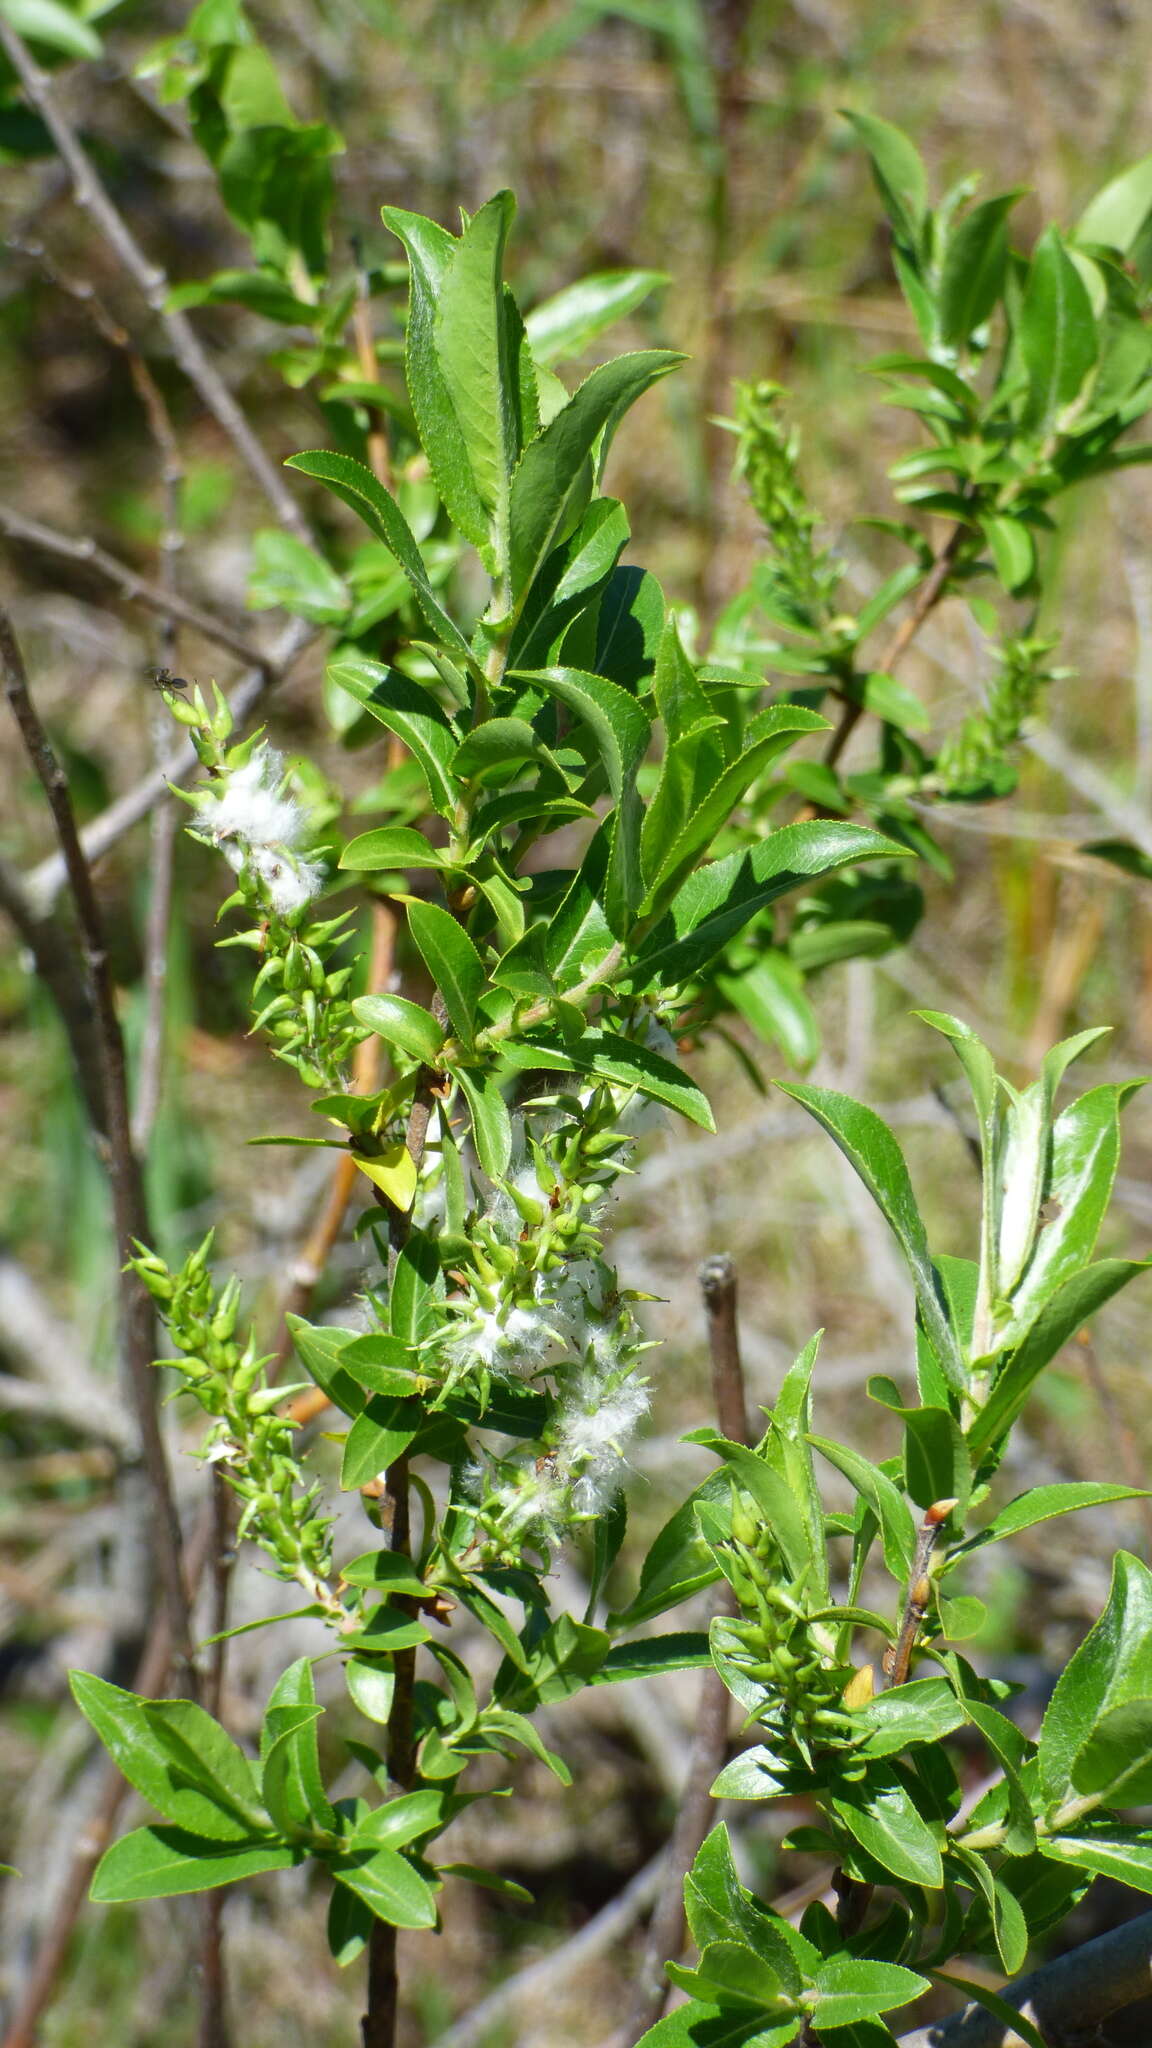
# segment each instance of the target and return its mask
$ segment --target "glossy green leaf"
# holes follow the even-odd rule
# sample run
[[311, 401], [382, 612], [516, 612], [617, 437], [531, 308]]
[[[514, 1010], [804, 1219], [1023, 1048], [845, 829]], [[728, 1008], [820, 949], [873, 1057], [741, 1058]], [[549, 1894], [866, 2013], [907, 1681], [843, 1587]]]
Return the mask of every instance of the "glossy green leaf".
[[1091, 1832], [1065, 1833], [1038, 1841], [1040, 1855], [1062, 1865], [1108, 1878], [1142, 1892], [1152, 1892], [1152, 1834], [1117, 1826], [1095, 1828]]
[[966, 1373], [957, 1338], [946, 1313], [938, 1277], [930, 1257], [925, 1231], [902, 1153], [891, 1131], [872, 1110], [838, 1093], [801, 1084], [777, 1082], [777, 1086], [811, 1112], [825, 1128], [854, 1167], [894, 1232], [911, 1272], [921, 1320], [949, 1384], [960, 1392], [966, 1385]]
[[981, 518], [980, 525], [992, 555], [998, 577], [1009, 594], [1016, 594], [1027, 585], [1034, 574], [1036, 563], [1035, 545], [1029, 528], [1019, 520], [1005, 515], [990, 514]]
[[1097, 358], [1098, 344], [1096, 325], [1088, 293], [1056, 227], [1048, 226], [1034, 249], [1019, 316], [1018, 341], [1028, 378], [1028, 397], [1022, 424], [1033, 431], [1050, 426], [1080, 391]]
[[736, 853], [697, 869], [686, 881], [669, 907], [646, 935], [633, 961], [619, 979], [636, 990], [683, 981], [700, 971], [756, 915], [774, 901], [801, 885], [850, 863], [875, 857], [907, 857], [909, 850], [866, 828], [829, 821], [809, 821], [781, 827], [750, 852]]
[[686, 1969], [674, 1963], [666, 1964], [666, 1971], [672, 1982], [692, 1994], [705, 1998], [721, 1998], [725, 2005], [760, 2007], [766, 2013], [795, 2011], [795, 1995], [787, 1992], [772, 1965], [741, 1943], [731, 1940], [721, 1940], [704, 1947], [696, 1969]]
[[[711, 1109], [702, 1091], [672, 1061], [637, 1042], [605, 1029], [588, 1031], [564, 1048], [561, 1063], [617, 1085], [636, 1088], [639, 1092], [674, 1109], [706, 1130], [716, 1130]], [[518, 1047], [505, 1047], [506, 1054], [515, 1052], [519, 1062], [530, 1067], [538, 1054], [548, 1052], [547, 1040], [534, 1032], [525, 1034]]]
[[407, 907], [409, 931], [441, 996], [456, 1035], [466, 1045], [471, 1045], [475, 1032], [477, 1007], [486, 984], [485, 970], [476, 947], [463, 928], [449, 912], [434, 904], [411, 901]]
[[911, 1571], [916, 1541], [915, 1521], [906, 1500], [890, 1478], [853, 1447], [813, 1434], [809, 1440], [837, 1469], [843, 1472], [875, 1514], [882, 1533], [886, 1565], [890, 1573], [900, 1581], [906, 1581]]
[[288, 459], [287, 466], [325, 483], [354, 510], [389, 549], [406, 576], [420, 610], [439, 641], [458, 656], [470, 658], [468, 644], [434, 592], [418, 543], [393, 497], [365, 465], [338, 451], [306, 451]]
[[465, 431], [455, 407], [440, 360], [436, 331], [437, 312], [444, 281], [456, 253], [456, 239], [431, 219], [394, 207], [382, 208], [383, 221], [403, 244], [409, 259], [410, 289], [405, 358], [408, 389], [420, 436], [437, 487], [455, 527], [477, 548], [484, 549], [489, 539], [489, 524], [473, 473]]
[[419, 1405], [411, 1400], [372, 1396], [353, 1422], [345, 1443], [340, 1479], [343, 1490], [355, 1490], [371, 1483], [401, 1456], [415, 1437], [420, 1423]]
[[603, 677], [585, 671], [564, 667], [521, 672], [520, 679], [537, 685], [563, 703], [585, 723], [595, 738], [613, 796], [619, 801], [626, 785], [631, 783], [650, 743], [651, 727], [648, 718], [628, 692]]
[[355, 1339], [358, 1333], [333, 1325], [311, 1325], [304, 1318], [289, 1315], [286, 1319], [297, 1354], [313, 1379], [335, 1406], [348, 1415], [358, 1414], [363, 1405], [363, 1394], [356, 1380], [340, 1363], [341, 1349]]
[[262, 1873], [290, 1868], [302, 1860], [302, 1849], [273, 1841], [228, 1843], [202, 1838], [176, 1826], [145, 1826], [122, 1837], [102, 1857], [93, 1879], [89, 1897], [98, 1905], [181, 1895], [214, 1889]]
[[1079, 1794], [1098, 1794], [1105, 1805], [1112, 1807], [1145, 1806], [1152, 1797], [1152, 1696], [1129, 1698], [1101, 1715], [1084, 1745], [1073, 1760], [1070, 1774], [1072, 1786]]
[[447, 395], [465, 437], [468, 461], [477, 494], [488, 517], [498, 559], [504, 560], [510, 479], [520, 451], [519, 413], [515, 384], [517, 365], [512, 358], [505, 312], [502, 279], [504, 253], [516, 206], [511, 192], [494, 194], [474, 215], [452, 247], [439, 281], [433, 328], [433, 343]]
[[97, 60], [103, 55], [103, 45], [89, 24], [60, 0], [3, 0], [3, 17], [22, 37], [68, 57], [81, 60]]
[[430, 1064], [435, 1063], [444, 1043], [444, 1031], [431, 1014], [420, 1006], [396, 995], [384, 994], [353, 999], [352, 1009], [357, 1021], [408, 1056]]
[[694, 1511], [697, 1503], [705, 1500], [713, 1506], [730, 1503], [731, 1487], [725, 1468], [710, 1474], [676, 1510], [655, 1537], [642, 1566], [637, 1593], [628, 1607], [610, 1618], [615, 1628], [633, 1627], [659, 1616], [706, 1586], [713, 1584], [721, 1574], [701, 1536]]
[[1125, 256], [1130, 254], [1152, 212], [1152, 154], [1145, 156], [1107, 183], [1088, 204], [1075, 229], [1075, 241], [1081, 245], [1101, 245], [1115, 249]]
[[819, 1997], [813, 2012], [813, 2023], [821, 2030], [848, 2025], [901, 2007], [931, 1989], [928, 1980], [904, 1967], [863, 1957], [845, 1955], [822, 1962], [814, 1973], [813, 1985]]
[[454, 1075], [468, 1104], [474, 1145], [481, 1169], [490, 1180], [499, 1180], [507, 1171], [512, 1151], [512, 1128], [510, 1114], [502, 1092], [494, 1076], [462, 1068], [453, 1069]]
[[1026, 1856], [1036, 1849], [1036, 1827], [1029, 1794], [1021, 1775], [1030, 1746], [1022, 1731], [995, 1708], [984, 1701], [969, 1698], [966, 1703], [968, 1716], [978, 1729], [1003, 1772], [1006, 1790], [1006, 1829], [1003, 1848], [1009, 1856]]
[[357, 1557], [342, 1568], [341, 1577], [347, 1584], [372, 1588], [392, 1596], [426, 1596], [428, 1590], [410, 1558], [402, 1552], [397, 1552], [381, 1547]]
[[454, 818], [460, 793], [451, 771], [451, 763], [459, 743], [456, 733], [430, 693], [397, 670], [369, 661], [340, 660], [329, 665], [328, 676], [400, 739], [416, 758], [423, 772], [432, 806], [445, 818]]
[[630, 407], [653, 384], [685, 360], [675, 352], [654, 350], [627, 354], [594, 369], [571, 398], [523, 452], [510, 489], [510, 563], [513, 597], [522, 601], [576, 508], [586, 465], [601, 431]]
[[1035, 1249], [1012, 1298], [1012, 1320], [998, 1335], [999, 1343], [1006, 1345], [1019, 1339], [1041, 1307], [1054, 1296], [1061, 1284], [1089, 1262], [1111, 1195], [1120, 1149], [1119, 1115], [1139, 1083], [1117, 1085], [1108, 1084], [1088, 1091], [1058, 1117], [1052, 1131], [1051, 1158], [1044, 1185], [1047, 1219], [1038, 1232]]
[[168, 1757], [177, 1780], [197, 1787], [219, 1807], [231, 1812], [249, 1835], [260, 1834], [266, 1826], [266, 1818], [255, 1789], [252, 1763], [219, 1723], [193, 1700], [178, 1700], [140, 1701], [142, 1719]]
[[626, 316], [669, 279], [666, 272], [644, 269], [623, 269], [588, 274], [532, 309], [525, 317], [525, 328], [536, 360], [547, 365], [579, 354], [605, 329]]
[[1146, 1261], [1102, 1260], [1067, 1279], [1039, 1312], [1021, 1343], [997, 1379], [991, 1395], [967, 1432], [970, 1446], [975, 1454], [1001, 1439], [1022, 1409], [1033, 1381], [1069, 1339], [1105, 1302], [1149, 1267]]
[[331, 1867], [338, 1880], [367, 1904], [376, 1918], [396, 1927], [411, 1929], [431, 1928], [436, 1924], [437, 1912], [434, 1894], [428, 1883], [403, 1856], [393, 1849], [383, 1847], [374, 1851], [332, 1860]]
[[390, 1660], [349, 1657], [344, 1668], [345, 1683], [352, 1702], [365, 1717], [382, 1726], [387, 1726], [395, 1691], [395, 1670]]
[[796, 2014], [774, 2023], [764, 2012], [757, 2013], [746, 2006], [726, 2006], [690, 1999], [667, 2014], [639, 2038], [635, 2048], [785, 2048], [796, 2039], [801, 2029], [801, 2018]]
[[375, 1808], [358, 1822], [349, 1843], [357, 1848], [372, 1847], [400, 1848], [443, 1827], [455, 1814], [469, 1803], [468, 1799], [437, 1789], [421, 1789], [389, 1800], [382, 1806]]
[[150, 1804], [182, 1830], [218, 1842], [250, 1840], [260, 1829], [260, 1818], [249, 1820], [249, 1809], [258, 1809], [252, 1769], [242, 1758], [247, 1776], [241, 1780], [239, 1801], [230, 1790], [219, 1797], [205, 1785], [205, 1773], [197, 1772], [191, 1779], [176, 1758], [172, 1745], [163, 1741], [160, 1729], [151, 1723], [143, 1710], [148, 1703], [92, 1674], [74, 1672], [69, 1675], [73, 1696], [124, 1777]]
[[416, 868], [439, 868], [445, 864], [445, 850], [432, 845], [423, 833], [404, 827], [383, 827], [356, 836], [344, 849], [339, 864], [341, 869], [356, 872], [375, 872]]
[[913, 143], [895, 126], [872, 115], [846, 109], [845, 115], [868, 151], [874, 178], [897, 240], [913, 255], [919, 252], [927, 209], [927, 180], [923, 164]]
[[918, 1679], [876, 1695], [857, 1711], [856, 1717], [867, 1738], [867, 1754], [874, 1756], [896, 1754], [916, 1743], [937, 1743], [964, 1723], [967, 1714], [952, 1688], [945, 1679]]
[[939, 1843], [902, 1776], [887, 1759], [868, 1765], [866, 1775], [856, 1784], [828, 1801], [841, 1824], [866, 1853], [899, 1880], [937, 1890], [943, 1883], [943, 1868]]
[[993, 1542], [1002, 1540], [1038, 1523], [1084, 1508], [1147, 1496], [1148, 1491], [1108, 1482], [1062, 1482], [1034, 1488], [1012, 1500], [983, 1528], [957, 1549], [950, 1561], [958, 1563], [973, 1551]]
[[716, 974], [716, 985], [720, 993], [762, 1040], [776, 1043], [793, 1065], [805, 1070], [819, 1054], [821, 1039], [816, 1014], [805, 992], [805, 978], [786, 953], [772, 947], [735, 972]]
[[948, 237], [937, 302], [940, 339], [947, 347], [963, 346], [991, 314], [1002, 292], [1007, 269], [1008, 251], [1007, 216], [1022, 194], [1014, 190], [975, 205]]
[[306, 1656], [296, 1659], [284, 1670], [269, 1696], [260, 1740], [265, 1796], [274, 1815], [273, 1796], [291, 1812], [298, 1826], [330, 1830], [336, 1827], [336, 1816], [326, 1796], [320, 1769], [316, 1724], [320, 1711], [316, 1698], [311, 1659]]
[[1152, 1696], [1152, 1572], [1135, 1557], [1121, 1550], [1114, 1558], [1112, 1583], [1107, 1607], [1059, 1677], [1041, 1727], [1038, 1752], [1038, 1780], [1051, 1810], [1067, 1797], [1074, 1763], [1095, 1727], [1109, 1711], [1129, 1700]]

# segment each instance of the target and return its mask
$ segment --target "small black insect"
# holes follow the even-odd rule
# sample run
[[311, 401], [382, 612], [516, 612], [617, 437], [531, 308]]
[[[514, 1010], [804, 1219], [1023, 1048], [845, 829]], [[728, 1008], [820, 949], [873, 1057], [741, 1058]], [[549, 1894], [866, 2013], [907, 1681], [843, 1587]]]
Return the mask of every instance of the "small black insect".
[[175, 675], [166, 667], [157, 667], [149, 670], [148, 681], [160, 694], [182, 696], [188, 691], [190, 685], [187, 679]]

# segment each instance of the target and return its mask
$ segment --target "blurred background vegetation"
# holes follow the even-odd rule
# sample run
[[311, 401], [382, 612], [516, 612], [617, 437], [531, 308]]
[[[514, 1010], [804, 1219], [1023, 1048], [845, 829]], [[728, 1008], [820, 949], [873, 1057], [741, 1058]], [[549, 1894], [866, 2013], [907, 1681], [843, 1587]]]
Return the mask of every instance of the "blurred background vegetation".
[[[808, 481], [862, 596], [888, 566], [882, 537], [853, 521], [892, 513], [886, 467], [915, 442], [914, 423], [884, 404], [868, 358], [913, 342], [863, 155], [837, 110], [846, 105], [900, 121], [927, 157], [937, 188], [978, 167], [987, 191], [1026, 185], [1014, 232], [1027, 245], [1045, 218], [1072, 220], [1107, 176], [1151, 147], [1152, 13], [1134, 0], [946, 5], [940, 0], [254, 0], [249, 11], [299, 115], [340, 128], [338, 231], [371, 267], [396, 262], [382, 202], [453, 219], [505, 184], [520, 200], [512, 274], [527, 306], [588, 271], [644, 264], [668, 275], [619, 336], [688, 350], [692, 361], [642, 406], [618, 440], [609, 481], [633, 520], [633, 552], [706, 630], [747, 576], [761, 544], [722, 430], [735, 379], [774, 378], [788, 387]], [[908, 946], [831, 968], [812, 985], [825, 1038], [818, 1078], [874, 1102], [898, 1129], [944, 1249], [966, 1249], [977, 1195], [942, 1046], [908, 1017], [921, 1004], [962, 1014], [1018, 1079], [1062, 1032], [1111, 1022], [1095, 1078], [1128, 1079], [1152, 1061], [1152, 923], [1148, 885], [1077, 851], [1152, 804], [1152, 476], [1136, 469], [1082, 489], [1067, 505], [1040, 625], [1074, 674], [1053, 687], [1010, 802], [936, 814], [953, 875], [923, 873], [928, 911]], [[8, 930], [0, 950], [0, 1733], [0, 1839], [26, 1879], [8, 1888], [3, 1951], [10, 1994], [36, 1945], [67, 1825], [84, 1814], [86, 1751], [64, 1688], [69, 1665], [99, 1668], [116, 1613], [113, 1422], [66, 1413], [72, 1364], [95, 1400], [111, 1380], [115, 1287], [106, 1199], [56, 1021]], [[614, 1250], [628, 1283], [649, 1291], [658, 1401], [632, 1504], [643, 1537], [707, 1462], [676, 1438], [705, 1417], [708, 1395], [695, 1270], [721, 1249], [737, 1259], [751, 1396], [764, 1401], [814, 1327], [828, 1331], [816, 1382], [824, 1428], [883, 1445], [862, 1397], [869, 1373], [904, 1371], [913, 1341], [908, 1284], [865, 1197], [825, 1141], [719, 1045], [697, 1064], [716, 1105], [719, 1139], [671, 1126], [651, 1141], [618, 1216]], [[93, 539], [152, 575], [162, 515], [155, 459], [126, 363], [59, 278], [87, 281], [141, 339], [172, 408], [185, 466], [185, 585], [244, 627], [251, 533], [267, 513], [69, 195], [55, 158], [0, 127], [6, 259], [0, 291], [0, 493], [29, 517]], [[511, 1973], [551, 1953], [628, 1885], [665, 1838], [692, 1726], [693, 1676], [589, 1694], [548, 1731], [576, 1773], [569, 1795], [528, 1765], [520, 1821], [486, 1818], [485, 1856], [531, 1886], [537, 1903], [512, 1909], [458, 1886], [445, 1944], [409, 1942], [407, 2040], [433, 2040]], [[246, 1138], [305, 1127], [297, 1084], [248, 1037], [244, 967], [213, 947], [221, 871], [205, 850], [181, 838], [176, 859], [166, 1056], [149, 1191], [165, 1250], [176, 1255], [215, 1218], [220, 1257], [240, 1270], [270, 1331], [287, 1272], [324, 1192], [324, 1154], [246, 1153]], [[145, 679], [161, 652], [151, 625], [86, 569], [7, 542], [3, 574], [41, 705], [87, 818], [147, 770], [162, 709]], [[58, 82], [121, 208], [177, 284], [246, 259], [177, 109], [133, 73], [142, 52], [185, 20], [183, 4], [129, 3], [99, 13], [105, 57]], [[42, 2041], [59, 2048], [102, 2035], [128, 2048], [193, 2041], [192, 1905], [86, 1915]], [[1042, 1690], [1104, 1599], [1113, 1545], [1148, 1553], [1147, 1518], [1118, 1507], [1017, 1547], [967, 1586], [987, 1607], [971, 1653]], [[1149, 1450], [1144, 1296], [1137, 1289], [1048, 1377], [1019, 1452], [1029, 1477], [1141, 1477]], [[233, 1900], [228, 1925], [239, 2042], [325, 2048], [354, 2039], [360, 1991], [330, 1966], [314, 1901], [282, 1881]], [[636, 1913], [597, 1949], [451, 2043], [599, 2044], [618, 2019]], [[268, 367], [293, 336], [253, 311], [209, 306], [193, 316], [275, 460], [330, 439], [320, 406]], [[366, 790], [381, 767], [375, 751], [345, 755], [324, 713], [321, 653], [301, 659], [268, 712], [273, 739]], [[128, 1032], [139, 1029], [149, 827], [138, 826], [100, 866]], [[967, 611], [945, 603], [903, 672], [944, 725], [972, 700], [975, 653]], [[0, 745], [0, 851], [25, 870], [52, 851], [47, 817], [10, 733]], [[1152, 1213], [1152, 1109], [1134, 1106], [1107, 1249], [1140, 1255]], [[812, 1866], [775, 1846], [794, 1814], [744, 1815], [741, 1853], [772, 1896], [803, 1882]], [[236, 1646], [227, 1707], [238, 1733], [280, 1663], [284, 1637], [257, 1635]], [[228, 686], [239, 665], [182, 633], [179, 673]], [[362, 1254], [350, 1237], [332, 1262], [321, 1309], [353, 1297]]]

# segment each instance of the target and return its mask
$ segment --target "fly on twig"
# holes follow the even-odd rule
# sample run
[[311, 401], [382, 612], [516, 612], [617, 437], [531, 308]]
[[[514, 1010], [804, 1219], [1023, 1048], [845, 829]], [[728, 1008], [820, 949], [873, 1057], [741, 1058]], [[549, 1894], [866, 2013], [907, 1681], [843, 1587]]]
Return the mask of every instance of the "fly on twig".
[[175, 675], [166, 667], [153, 667], [148, 672], [148, 680], [153, 688], [163, 695], [173, 695], [183, 697], [191, 687], [188, 679]]

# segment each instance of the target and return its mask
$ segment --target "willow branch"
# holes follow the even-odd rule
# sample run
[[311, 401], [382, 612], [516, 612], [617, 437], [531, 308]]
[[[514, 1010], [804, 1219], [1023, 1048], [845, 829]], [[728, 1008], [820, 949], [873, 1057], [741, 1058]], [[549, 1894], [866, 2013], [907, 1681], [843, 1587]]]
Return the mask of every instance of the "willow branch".
[[169, 308], [170, 281], [164, 269], [146, 256], [103, 185], [74, 127], [59, 107], [47, 78], [10, 22], [0, 15], [0, 46], [15, 69], [28, 100], [43, 121], [68, 172], [76, 201], [89, 215], [164, 327], [178, 362], [272, 506], [281, 525], [308, 543], [311, 531], [280, 472], [257, 439], [244, 414], [211, 361], [185, 313]]
[[223, 647], [254, 668], [274, 668], [274, 657], [264, 655], [249, 637], [204, 606], [146, 578], [87, 536], [73, 537], [31, 519], [10, 506], [0, 503], [0, 530], [10, 538], [37, 547], [56, 558], [95, 570], [125, 597], [165, 617], [170, 617], [200, 633], [205, 639]]
[[[1053, 2045], [1092, 2040], [1107, 2017], [1152, 1994], [1152, 1913], [1145, 1913], [1001, 1988], [999, 1998], [1033, 2022], [1045, 2041]], [[1022, 2036], [974, 2001], [954, 2015], [901, 2036], [899, 2048], [1027, 2048]]]
[[[119, 1261], [123, 1267], [137, 1239], [151, 1240], [139, 1160], [132, 1142], [126, 1057], [100, 911], [88, 863], [81, 847], [66, 777], [56, 759], [29, 693], [22, 656], [8, 614], [0, 608], [0, 660], [7, 697], [30, 760], [43, 787], [52, 814], [78, 922], [93, 1011], [93, 1031], [99, 1058], [105, 1118], [104, 1151], [112, 1194]], [[142, 1452], [154, 1506], [156, 1547], [174, 1643], [179, 1656], [190, 1657], [189, 1617], [181, 1566], [181, 1537], [157, 1409], [158, 1382], [152, 1368], [154, 1327], [151, 1298], [130, 1268], [119, 1275], [122, 1358], [140, 1430]]]
[[[889, 674], [893, 673], [929, 616], [944, 594], [959, 550], [970, 529], [966, 524], [958, 522], [937, 555], [912, 608], [895, 632], [877, 665], [879, 672]], [[862, 703], [853, 699], [845, 702], [839, 721], [829, 741], [823, 758], [826, 766], [835, 767], [865, 709]]]

